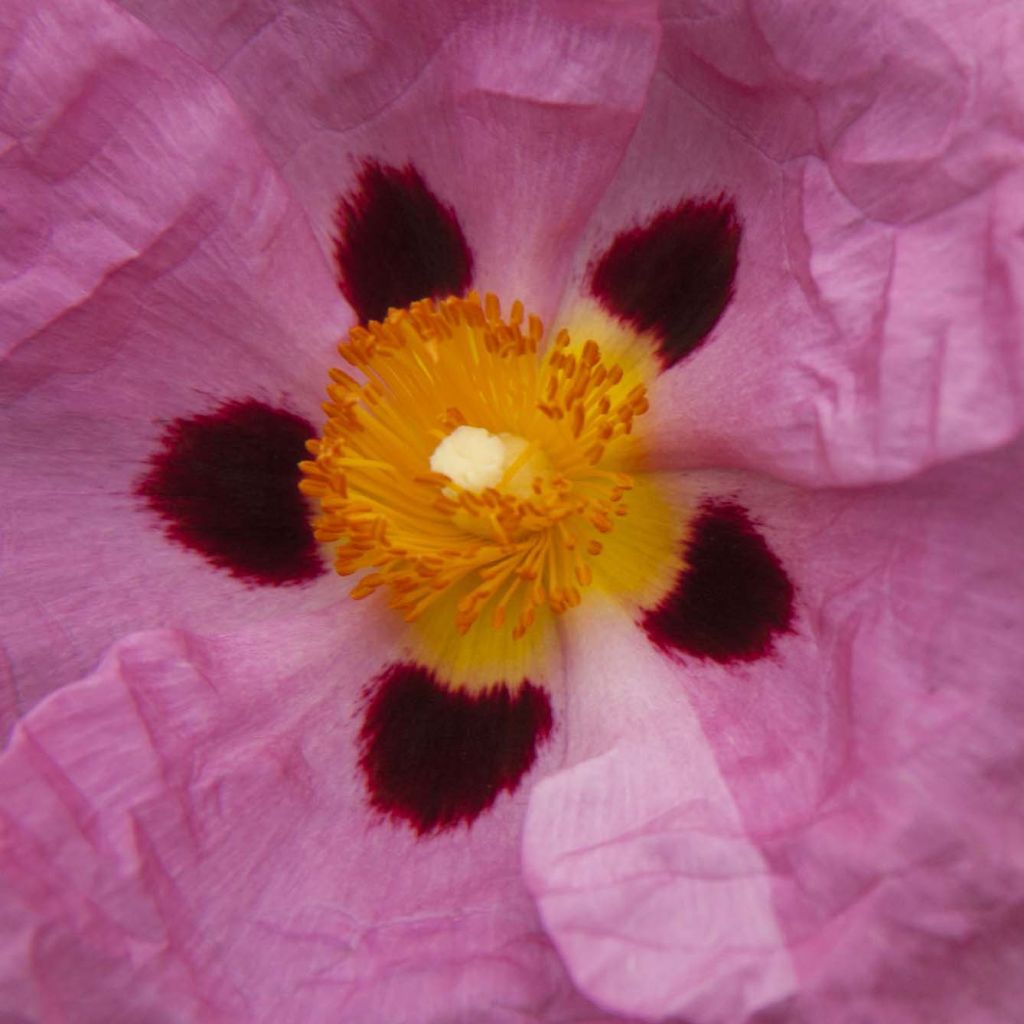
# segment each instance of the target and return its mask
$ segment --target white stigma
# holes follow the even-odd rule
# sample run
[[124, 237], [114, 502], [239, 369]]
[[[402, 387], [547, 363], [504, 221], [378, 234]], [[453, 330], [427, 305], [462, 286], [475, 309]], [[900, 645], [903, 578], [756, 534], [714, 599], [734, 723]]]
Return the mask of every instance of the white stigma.
[[466, 490], [475, 493], [498, 486], [511, 463], [522, 453], [527, 444], [523, 439], [510, 434], [495, 435], [483, 428], [462, 425], [458, 427], [440, 442], [430, 458], [430, 470], [448, 476], [453, 483]]

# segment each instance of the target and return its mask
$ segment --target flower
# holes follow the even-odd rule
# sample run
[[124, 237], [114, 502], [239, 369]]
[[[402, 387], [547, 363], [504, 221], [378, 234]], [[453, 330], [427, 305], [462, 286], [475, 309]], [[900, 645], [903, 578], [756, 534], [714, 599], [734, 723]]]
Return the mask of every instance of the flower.
[[[530, 5], [247, 6], [14, 0], [5, 7], [4, 375], [4, 700], [14, 732], [0, 765], [4, 829], [0, 1004], [26, 1020], [388, 1021], [510, 1020], [1007, 1021], [1018, 1004], [1024, 870], [1021, 852], [1019, 434], [1020, 69], [1010, 46], [1020, 15], [998, 8], [786, 4]], [[595, 323], [603, 353], [642, 333], [667, 372], [646, 371], [645, 445], [666, 504], [681, 519], [677, 573], [658, 598], [588, 600], [556, 619], [560, 658], [536, 684], [483, 699], [438, 685], [450, 658], [429, 663], [382, 600], [347, 604], [304, 528], [292, 459], [322, 398], [338, 332], [360, 314], [471, 285], [525, 302], [548, 325]], [[702, 282], [664, 288], [665, 250], [678, 262], [695, 237], [717, 260], [682, 261]], [[386, 242], [395, 211], [430, 230], [398, 249]]]

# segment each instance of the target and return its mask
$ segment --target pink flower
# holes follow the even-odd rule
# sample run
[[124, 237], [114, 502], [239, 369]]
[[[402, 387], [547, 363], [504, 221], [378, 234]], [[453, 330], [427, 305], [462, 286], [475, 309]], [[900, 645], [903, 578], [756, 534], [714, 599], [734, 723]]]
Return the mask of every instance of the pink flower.
[[[1011, 6], [781, 2], [386, 4], [9, 0], [3, 9], [2, 178], [3, 649], [0, 704], [11, 739], [0, 761], [0, 1005], [11, 1021], [442, 1022], [681, 1020], [702, 1024], [1007, 1023], [1019, 1012], [1024, 922], [1021, 484], [1021, 240], [1024, 236], [1020, 16]], [[473, 288], [523, 302], [548, 325], [603, 323], [598, 343], [661, 369], [629, 407], [645, 425], [653, 499], [607, 497], [628, 509], [594, 570], [671, 577], [655, 598], [605, 580], [559, 616], [549, 593], [519, 647], [543, 667], [518, 687], [511, 660], [481, 683], [476, 631], [433, 652], [389, 608], [405, 564], [357, 604], [312, 538], [296, 483], [308, 429], [324, 438], [305, 480], [320, 503], [321, 540], [343, 515], [348, 542], [368, 518], [327, 485], [335, 455], [320, 407], [339, 334], [396, 307]]]

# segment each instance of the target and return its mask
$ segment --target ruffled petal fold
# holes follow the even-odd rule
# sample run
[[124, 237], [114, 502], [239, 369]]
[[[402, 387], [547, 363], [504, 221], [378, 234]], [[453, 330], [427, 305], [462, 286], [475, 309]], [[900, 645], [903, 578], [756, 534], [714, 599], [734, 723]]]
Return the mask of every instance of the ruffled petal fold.
[[[1020, 738], [1024, 716], [1018, 672], [1024, 653], [1024, 551], [1018, 541], [1024, 447], [1018, 445], [934, 469], [914, 480], [878, 489], [805, 492], [738, 474], [693, 474], [678, 481], [682, 490], [733, 500], [748, 510], [795, 585], [795, 619], [769, 659], [725, 666], [681, 655], [652, 666], [646, 639], [610, 641], [608, 630], [592, 630], [574, 640], [567, 671], [575, 702], [568, 711], [568, 767], [535, 786], [527, 817], [524, 864], [546, 925], [582, 989], [603, 1004], [654, 1020], [676, 1013], [702, 1024], [731, 1024], [750, 1019], [802, 1024], [1005, 1022], [1020, 1004], [1024, 911], [1024, 834], [1018, 799], [1024, 775]], [[698, 942], [693, 923], [705, 907], [715, 908]], [[748, 893], [744, 901], [727, 899], [730, 890]], [[784, 958], [789, 975], [771, 974]], [[665, 693], [652, 698], [653, 680]]]
[[335, 1020], [408, 1024], [462, 1020], [562, 1022], [605, 1019], [570, 986], [520, 881], [517, 841], [524, 796], [509, 798], [474, 826], [425, 839], [383, 819], [368, 804], [357, 764], [359, 690], [388, 654], [389, 644], [368, 642], [367, 622], [353, 614], [328, 631], [326, 616], [297, 623], [284, 647], [262, 631], [211, 640], [172, 630], [138, 634], [113, 647], [95, 674], [52, 695], [21, 722], [0, 762], [0, 813], [4, 826], [0, 1005], [33, 1021], [193, 1020], [285, 1024]]
[[[1022, 497], [1024, 210], [1022, 17], [1015, 5], [708, 0], [636, 3], [396, 3], [8, 0], [0, 14], [4, 208], [0, 212], [0, 432], [4, 586], [0, 596], [0, 735], [15, 731], [0, 761], [0, 1004], [13, 1020], [295, 1022], [342, 1020], [412, 1024], [685, 1020], [690, 1024], [1006, 1024], [1024, 999], [1024, 765]], [[342, 605], [343, 586], [317, 569], [270, 579], [239, 571], [222, 547], [188, 543], [172, 508], [195, 497], [191, 472], [148, 486], [174, 440], [241, 407], [301, 431], [315, 423], [336, 336], [354, 321], [333, 267], [339, 206], [369, 166], [408, 169], [459, 223], [454, 292], [472, 282], [555, 321], [595, 300], [595, 272], [632, 230], [671, 211], [727, 210], [723, 272], [693, 276], [704, 305], [692, 318], [669, 301], [659, 327], [680, 337], [650, 395], [652, 465], [697, 509], [701, 498], [740, 510], [784, 573], [772, 577], [781, 612], [733, 657], [693, 656], [709, 645], [651, 643], [636, 614], [598, 604], [564, 625], [567, 689], [520, 703], [500, 694], [491, 720], [521, 729], [444, 807], [402, 754], [407, 737], [443, 743], [449, 706], [436, 729], [394, 728], [435, 695], [434, 679], [368, 715], [373, 686], [411, 654], [379, 605]], [[208, 494], [185, 526], [213, 517], [220, 541], [238, 539]], [[694, 264], [692, 233], [671, 231], [670, 250]], [[474, 750], [473, 712], [461, 714], [460, 744]]]
[[362, 159], [378, 159], [400, 168], [410, 161], [441, 200], [455, 208], [475, 258], [478, 287], [496, 292], [507, 302], [518, 297], [536, 314], [549, 318], [556, 308], [581, 230], [618, 164], [644, 103], [660, 37], [654, 3], [583, 4], [576, 0], [498, 5], [460, 2], [363, 4], [331, 0], [297, 5], [275, 2], [241, 10], [231, 2], [205, 4], [124, 0], [124, 6], [202, 61], [225, 81], [308, 213], [326, 255], [331, 253], [337, 203], [356, 181]]
[[736, 1021], [789, 995], [795, 985], [789, 955], [775, 919], [769, 869], [745, 828], [699, 720], [689, 704], [677, 669], [657, 652], [624, 612], [607, 608], [591, 614], [573, 630], [567, 645], [570, 687], [568, 767], [536, 784], [531, 795], [525, 826], [524, 871], [546, 926], [580, 989], [608, 1009], [654, 1021], [677, 1016], [696, 1023]]
[[1013, 5], [886, 3], [847, 5], [780, 1], [687, 3], [667, 4], [659, 63], [635, 137], [613, 184], [589, 226], [575, 267], [571, 304], [592, 294], [594, 269], [619, 234], [685, 202], [731, 199], [743, 229], [733, 296], [707, 341], [660, 380], [651, 400], [658, 463], [667, 468], [735, 467], [763, 471], [803, 484], [866, 483], [902, 478], [945, 459], [1002, 445], [1024, 425], [1024, 285], [1021, 240], [1024, 223], [1024, 136], [1021, 127], [1024, 65], [1009, 43], [1024, 31], [1021, 10]]
[[[165, 522], [135, 492], [170, 423], [215, 413], [225, 402], [251, 400], [315, 422], [335, 337], [351, 319], [299, 207], [252, 137], [226, 89], [191, 60], [114, 6], [87, 0], [51, 5], [44, 19], [35, 2], [4, 5], [5, 87], [0, 106], [0, 128], [10, 141], [3, 169], [7, 229], [0, 236], [0, 344], [2, 348], [0, 489], [4, 496], [3, 658], [0, 662], [0, 720], [24, 711], [45, 693], [93, 669], [102, 651], [124, 631], [164, 625], [217, 629], [264, 621], [335, 599], [335, 581], [277, 590], [248, 586], [164, 535]], [[249, 506], [238, 510], [238, 533], [264, 513]], [[256, 485], [247, 491], [255, 502], [264, 498]], [[219, 470], [206, 464], [208, 481]]]

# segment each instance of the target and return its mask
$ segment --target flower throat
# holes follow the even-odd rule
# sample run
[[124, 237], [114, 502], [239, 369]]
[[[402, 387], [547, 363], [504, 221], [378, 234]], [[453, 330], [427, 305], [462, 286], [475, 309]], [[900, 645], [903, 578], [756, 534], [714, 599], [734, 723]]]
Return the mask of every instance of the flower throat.
[[634, 477], [623, 469], [635, 463], [634, 420], [648, 409], [645, 384], [617, 364], [607, 365], [595, 340], [576, 346], [564, 330], [542, 351], [543, 326], [516, 301], [505, 321], [495, 296], [420, 301], [352, 331], [339, 346], [340, 356], [364, 378], [361, 382], [340, 369], [331, 369], [323, 437], [306, 443], [313, 460], [302, 462], [302, 491], [320, 502], [314, 525], [317, 540], [336, 543], [335, 567], [343, 575], [365, 572], [351, 593], [357, 600], [384, 588], [391, 607], [413, 622], [443, 602], [460, 634], [481, 623], [521, 639], [544, 609], [559, 614], [579, 604], [604, 559], [615, 558], [615, 523], [627, 514]]

